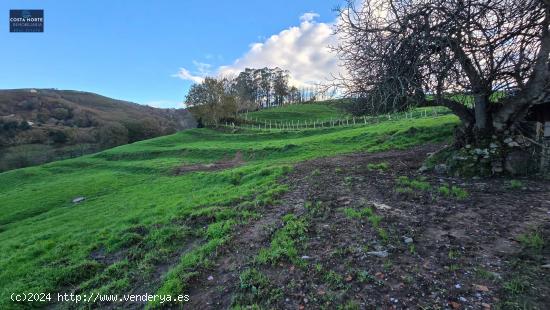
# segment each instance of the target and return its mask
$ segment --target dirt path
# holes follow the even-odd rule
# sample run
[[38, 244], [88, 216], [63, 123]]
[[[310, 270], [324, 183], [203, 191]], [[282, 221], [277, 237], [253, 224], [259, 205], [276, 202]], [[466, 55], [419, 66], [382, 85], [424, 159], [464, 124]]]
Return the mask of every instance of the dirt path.
[[180, 175], [192, 172], [203, 171], [215, 171], [227, 169], [235, 167], [242, 165], [246, 161], [244, 161], [242, 153], [240, 151], [235, 154], [234, 158], [221, 160], [213, 163], [207, 164], [198, 164], [184, 165], [179, 167], [172, 172], [176, 175]]
[[[260, 218], [240, 228], [234, 233], [235, 237], [218, 251], [218, 258], [212, 269], [201, 271], [201, 275], [188, 285], [191, 289], [188, 293], [191, 297], [190, 302], [185, 305], [190, 309], [221, 309], [229, 307], [232, 301], [232, 296], [239, 283], [239, 274], [252, 263], [251, 259], [256, 255], [261, 248], [269, 244], [272, 233], [282, 226], [282, 218], [285, 214], [302, 212], [305, 199], [293, 191], [284, 195], [281, 199], [285, 204], [265, 207]], [[299, 188], [304, 182], [303, 171], [294, 172], [285, 181], [295, 188]]]
[[[359, 154], [314, 160], [299, 164], [287, 179], [290, 189], [282, 198], [280, 205], [267, 208], [261, 218], [238, 231], [233, 241], [223, 248], [211, 269], [202, 271], [192, 284], [190, 309], [226, 309], [230, 307], [234, 296], [241, 290], [239, 276], [244, 269], [254, 267], [268, 278], [269, 286], [249, 302], [269, 308], [300, 309], [332, 309], [344, 304], [350, 309], [386, 308], [391, 309], [427, 307], [464, 309], [490, 309], [498, 305], [513, 308], [515, 302], [540, 310], [550, 303], [549, 269], [539, 267], [550, 262], [549, 246], [531, 251], [517, 241], [520, 235], [536, 232], [546, 240], [550, 240], [550, 182], [542, 180], [524, 180], [512, 187], [507, 179], [466, 180], [416, 172], [427, 153], [435, 151], [439, 146], [427, 145], [404, 151], [392, 151], [374, 154]], [[303, 266], [296, 266], [284, 260], [274, 265], [255, 265], [252, 260], [260, 249], [268, 246], [273, 232], [281, 225], [281, 216], [291, 212], [300, 215], [308, 211], [308, 230], [299, 254], [307, 263]], [[377, 226], [367, 218], [350, 216], [350, 210], [360, 211], [371, 208], [381, 219]], [[305, 202], [318, 206], [313, 213], [304, 209]], [[382, 162], [387, 163], [387, 168], [370, 166]], [[449, 188], [448, 194], [439, 187]]]

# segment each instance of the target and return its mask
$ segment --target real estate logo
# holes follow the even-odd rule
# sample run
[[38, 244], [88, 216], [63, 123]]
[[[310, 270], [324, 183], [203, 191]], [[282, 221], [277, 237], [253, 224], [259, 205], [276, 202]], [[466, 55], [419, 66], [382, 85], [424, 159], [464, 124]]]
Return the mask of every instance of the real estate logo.
[[10, 10], [10, 16], [9, 20], [10, 24], [10, 32], [44, 32], [44, 10], [32, 10]]

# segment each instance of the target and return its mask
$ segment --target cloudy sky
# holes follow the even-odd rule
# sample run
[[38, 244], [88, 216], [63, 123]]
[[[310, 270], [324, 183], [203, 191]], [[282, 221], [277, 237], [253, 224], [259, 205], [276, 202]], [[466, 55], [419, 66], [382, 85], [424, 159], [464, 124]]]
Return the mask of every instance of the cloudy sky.
[[194, 61], [191, 69], [181, 67], [174, 77], [194, 82], [201, 82], [204, 76], [235, 76], [246, 68], [278, 67], [291, 71], [291, 84], [299, 87], [312, 85], [330, 78], [330, 74], [338, 72], [337, 60], [328, 47], [336, 44], [331, 23], [318, 22], [319, 13], [308, 12], [301, 15], [295, 26], [291, 26], [261, 41], [252, 43], [244, 54], [229, 64], [215, 67], [208, 63]]
[[[326, 47], [335, 42], [331, 28], [337, 14], [332, 10], [343, 1], [293, 0], [265, 1], [246, 0], [126, 1], [89, 0], [76, 1], [66, 0], [2, 0], [0, 6], [0, 39], [3, 47], [0, 51], [0, 88], [54, 88], [90, 91], [111, 97], [159, 107], [180, 107], [190, 85], [201, 81], [204, 76], [233, 75], [247, 67], [279, 67], [291, 71], [293, 85], [301, 86], [323, 81], [338, 70], [335, 56]], [[44, 9], [45, 33], [8, 33], [8, 13], [10, 9]]]

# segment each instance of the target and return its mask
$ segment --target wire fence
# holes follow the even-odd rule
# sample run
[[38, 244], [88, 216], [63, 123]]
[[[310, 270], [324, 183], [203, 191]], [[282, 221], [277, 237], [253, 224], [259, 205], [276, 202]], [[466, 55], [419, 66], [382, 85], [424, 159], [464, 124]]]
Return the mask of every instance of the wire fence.
[[370, 125], [386, 121], [391, 121], [408, 119], [431, 118], [449, 114], [449, 110], [443, 107], [435, 107], [431, 108], [425, 108], [402, 112], [387, 114], [383, 114], [372, 116], [365, 116], [341, 118], [337, 119], [311, 120], [268, 120], [248, 119], [248, 121], [238, 124], [234, 122], [226, 122], [216, 125], [219, 127], [268, 131], [298, 131], [310, 129], [358, 126]]

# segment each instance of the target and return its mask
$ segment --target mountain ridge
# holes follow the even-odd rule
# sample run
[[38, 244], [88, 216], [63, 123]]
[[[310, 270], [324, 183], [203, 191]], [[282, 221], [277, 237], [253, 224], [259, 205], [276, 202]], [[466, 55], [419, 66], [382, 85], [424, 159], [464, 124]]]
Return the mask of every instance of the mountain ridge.
[[187, 109], [160, 109], [123, 100], [115, 99], [87, 91], [30, 88], [0, 90], [0, 171], [29, 166], [65, 158], [78, 156], [129, 143], [172, 133], [181, 130], [196, 127], [196, 121]]

